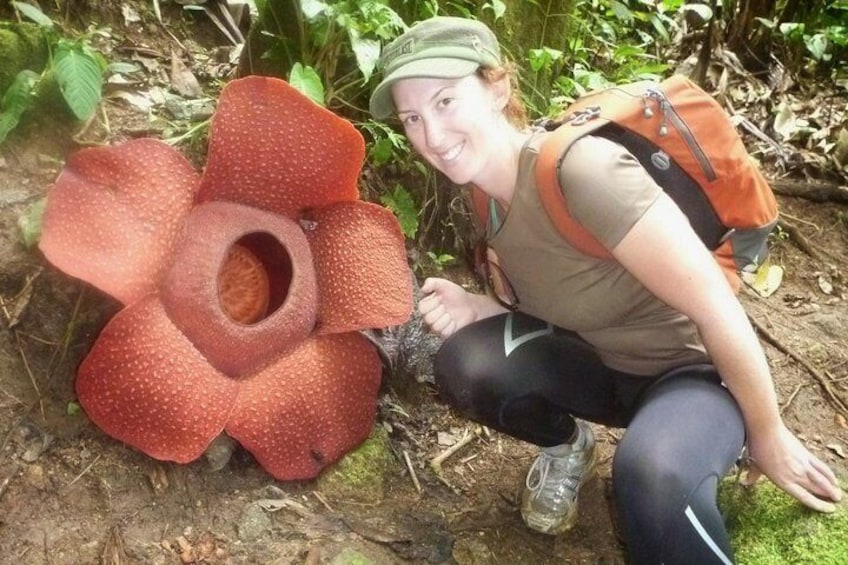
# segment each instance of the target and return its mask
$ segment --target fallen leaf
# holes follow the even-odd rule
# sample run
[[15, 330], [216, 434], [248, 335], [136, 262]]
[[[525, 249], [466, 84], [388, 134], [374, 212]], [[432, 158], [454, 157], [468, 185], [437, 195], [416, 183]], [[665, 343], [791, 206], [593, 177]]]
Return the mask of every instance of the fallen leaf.
[[783, 279], [784, 270], [782, 267], [769, 264], [767, 260], [754, 272], [742, 272], [741, 277], [744, 283], [762, 297], [770, 297], [780, 286]]
[[833, 293], [833, 286], [828, 277], [824, 276], [825, 275], [820, 275], [817, 280], [818, 285], [820, 290], [825, 294], [829, 295]]
[[123, 4], [121, 8], [121, 12], [124, 19], [124, 25], [128, 27], [131, 23], [137, 23], [141, 21], [141, 19], [137, 11], [127, 4]]
[[790, 105], [784, 101], [779, 104], [773, 127], [776, 133], [784, 140], [788, 140], [797, 130], [796, 116]]
[[449, 446], [454, 445], [458, 441], [458, 437], [454, 434], [446, 432], [437, 432], [437, 444], [441, 446]]
[[165, 468], [161, 466], [157, 465], [147, 474], [155, 494], [159, 495], [168, 489], [169, 485], [169, 482]]
[[848, 422], [845, 417], [841, 414], [836, 414], [835, 419], [835, 423], [840, 427], [844, 429], [848, 429]]
[[199, 83], [193, 74], [177, 55], [176, 52], [172, 52], [170, 78], [171, 84], [178, 93], [189, 98], [197, 98], [203, 93]]

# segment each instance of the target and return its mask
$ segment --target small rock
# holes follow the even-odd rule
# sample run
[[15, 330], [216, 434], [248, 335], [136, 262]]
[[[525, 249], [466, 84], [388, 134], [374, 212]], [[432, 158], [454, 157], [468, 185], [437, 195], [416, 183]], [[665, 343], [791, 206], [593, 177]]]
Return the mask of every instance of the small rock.
[[486, 544], [480, 540], [476, 539], [462, 539], [455, 542], [453, 549], [452, 556], [458, 565], [479, 565], [492, 563], [496, 562], [493, 554]]
[[208, 447], [204, 453], [208, 469], [213, 472], [219, 471], [226, 467], [238, 445], [237, 441], [224, 433], [219, 434]]
[[330, 565], [374, 565], [374, 561], [360, 552], [350, 548], [345, 548], [330, 561]]
[[39, 465], [29, 465], [25, 470], [23, 474], [25, 482], [31, 486], [39, 490], [44, 490], [48, 488], [49, 484], [43, 467]]
[[259, 504], [255, 503], [250, 503], [245, 508], [240, 517], [237, 527], [237, 533], [239, 540], [247, 542], [256, 541], [270, 531], [272, 527], [272, 523], [269, 517]]

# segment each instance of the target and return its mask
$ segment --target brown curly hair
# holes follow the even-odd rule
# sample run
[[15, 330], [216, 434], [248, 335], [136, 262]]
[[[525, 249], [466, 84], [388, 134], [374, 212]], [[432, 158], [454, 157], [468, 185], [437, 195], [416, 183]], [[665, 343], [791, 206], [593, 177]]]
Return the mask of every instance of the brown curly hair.
[[502, 66], [492, 68], [486, 67], [482, 67], [478, 70], [478, 74], [488, 83], [495, 83], [508, 76], [511, 91], [509, 100], [504, 110], [504, 113], [508, 121], [514, 126], [520, 129], [524, 128], [527, 124], [527, 113], [526, 108], [521, 98], [520, 91], [518, 85], [518, 78], [515, 65], [510, 62], [505, 62]]

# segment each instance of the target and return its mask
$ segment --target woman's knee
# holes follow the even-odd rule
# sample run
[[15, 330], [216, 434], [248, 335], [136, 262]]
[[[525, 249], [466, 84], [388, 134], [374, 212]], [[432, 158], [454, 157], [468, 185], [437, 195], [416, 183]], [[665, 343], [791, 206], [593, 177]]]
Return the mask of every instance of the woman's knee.
[[460, 332], [448, 338], [437, 353], [434, 368], [434, 379], [440, 395], [445, 402], [461, 410], [471, 406], [478, 390], [494, 377], [489, 353], [477, 351], [480, 343], [470, 343], [462, 337], [464, 333]]
[[660, 500], [683, 487], [686, 475], [676, 455], [658, 444], [639, 444], [625, 439], [618, 445], [613, 459], [612, 474], [616, 492], [626, 496], [635, 496], [645, 500]]

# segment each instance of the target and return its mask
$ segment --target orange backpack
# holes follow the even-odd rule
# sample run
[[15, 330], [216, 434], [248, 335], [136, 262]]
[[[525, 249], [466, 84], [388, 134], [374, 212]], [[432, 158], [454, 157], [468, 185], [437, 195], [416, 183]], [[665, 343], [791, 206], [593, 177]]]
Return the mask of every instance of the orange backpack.
[[[777, 204], [768, 183], [752, 161], [728, 116], [712, 97], [682, 75], [675, 75], [659, 83], [647, 81], [613, 87], [588, 94], [567, 108], [555, 129], [542, 144], [535, 171], [536, 182], [544, 208], [559, 232], [578, 250], [594, 257], [611, 258], [610, 253], [571, 216], [558, 181], [562, 158], [573, 143], [584, 135], [593, 134], [618, 142], [634, 155], [659, 186], [678, 204], [703, 242], [713, 253], [734, 288], [738, 290], [740, 283], [738, 270], [755, 270], [767, 255], [767, 237], [777, 223]], [[476, 188], [473, 195], [475, 210], [485, 225], [488, 214], [487, 196]]]

